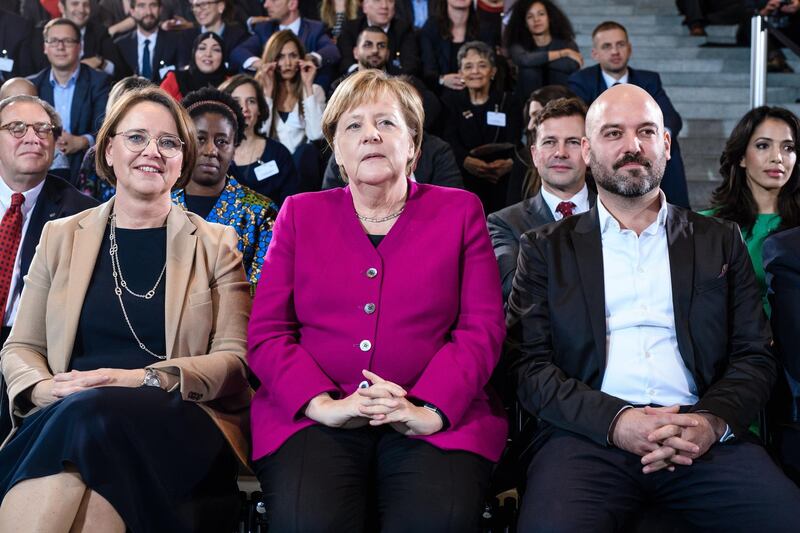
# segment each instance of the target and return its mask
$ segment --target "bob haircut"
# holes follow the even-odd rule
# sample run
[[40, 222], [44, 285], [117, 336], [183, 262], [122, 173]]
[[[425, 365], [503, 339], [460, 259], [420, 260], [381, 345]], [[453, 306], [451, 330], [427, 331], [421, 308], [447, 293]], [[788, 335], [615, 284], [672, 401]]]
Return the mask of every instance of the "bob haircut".
[[108, 146], [115, 133], [119, 124], [136, 105], [147, 102], [158, 104], [165, 108], [176, 123], [177, 135], [183, 142], [183, 158], [180, 176], [172, 189], [183, 189], [188, 182], [195, 167], [197, 152], [197, 136], [193, 121], [184, 108], [167, 93], [158, 87], [147, 87], [139, 89], [135, 89], [125, 94], [111, 107], [97, 136], [95, 160], [97, 174], [107, 180], [111, 185], [116, 187], [116, 178], [112, 167], [108, 165], [105, 154]]
[[[387, 98], [394, 99], [399, 105], [405, 123], [411, 134], [414, 147], [414, 155], [407, 163], [406, 174], [410, 176], [419, 155], [423, 136], [424, 111], [419, 94], [415, 88], [404, 80], [392, 77], [381, 71], [374, 69], [359, 71], [348, 77], [337, 87], [326, 106], [322, 119], [322, 131], [329, 145], [333, 147], [339, 121], [344, 113], [365, 103], [378, 102], [386, 102]], [[338, 161], [343, 179], [348, 181], [342, 163]]]

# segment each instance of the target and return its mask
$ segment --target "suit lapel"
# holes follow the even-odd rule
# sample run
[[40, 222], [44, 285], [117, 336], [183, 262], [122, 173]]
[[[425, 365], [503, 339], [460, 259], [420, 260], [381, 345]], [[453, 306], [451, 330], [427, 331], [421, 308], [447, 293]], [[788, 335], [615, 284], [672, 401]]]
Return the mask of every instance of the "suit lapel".
[[38, 97], [54, 106], [54, 97], [53, 88], [50, 82], [51, 69], [47, 69], [44, 73], [44, 77], [42, 81], [39, 86], [40, 93]]
[[196, 229], [180, 206], [173, 205], [167, 219], [167, 256], [166, 289], [165, 328], [167, 354], [168, 359], [174, 356], [177, 348], [177, 335], [182, 311], [191, 275], [195, 254], [197, 236], [193, 235]]
[[601, 67], [598, 65], [596, 66], [597, 72], [597, 76], [596, 81], [597, 87], [597, 91], [596, 93], [598, 96], [604, 92], [608, 89], [607, 85], [603, 76]]
[[131, 71], [139, 76], [141, 73], [139, 66], [138, 55], [138, 43], [136, 30], [134, 30], [126, 37], [124, 41], [120, 42], [119, 50], [125, 61], [129, 66]]
[[534, 196], [531, 202], [529, 211], [534, 218], [534, 220], [537, 225], [541, 225], [540, 222], [545, 223], [555, 222], [555, 219], [543, 197], [541, 191]]
[[60, 218], [63, 208], [61, 201], [61, 194], [56, 188], [52, 186], [52, 179], [58, 178], [46, 177], [45, 182], [39, 197], [31, 214], [31, 218], [21, 248], [21, 276], [26, 276], [40, 238], [42, 230], [46, 222]]
[[602, 246], [597, 208], [593, 207], [586, 214], [574, 215], [580, 218], [571, 233], [572, 240], [583, 292], [595, 342], [598, 368], [604, 371], [606, 364], [606, 320]]
[[683, 360], [691, 374], [696, 376], [694, 360], [694, 353], [689, 330], [688, 317], [694, 283], [694, 244], [692, 224], [687, 220], [685, 214], [670, 204], [666, 226], [667, 232], [671, 282], [677, 342]]

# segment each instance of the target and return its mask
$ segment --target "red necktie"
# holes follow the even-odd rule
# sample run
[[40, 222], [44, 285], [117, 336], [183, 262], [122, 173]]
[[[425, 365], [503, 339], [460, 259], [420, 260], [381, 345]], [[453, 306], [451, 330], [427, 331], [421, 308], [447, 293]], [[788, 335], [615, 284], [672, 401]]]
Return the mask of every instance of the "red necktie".
[[577, 207], [573, 202], [569, 201], [563, 201], [558, 204], [556, 208], [556, 212], [560, 213], [564, 218], [572, 216], [574, 214], [573, 210]]
[[11, 204], [0, 223], [0, 326], [3, 322], [9, 293], [11, 286], [16, 258], [20, 242], [23, 219], [21, 207], [24, 202], [24, 195], [20, 193], [13, 193], [11, 197]]

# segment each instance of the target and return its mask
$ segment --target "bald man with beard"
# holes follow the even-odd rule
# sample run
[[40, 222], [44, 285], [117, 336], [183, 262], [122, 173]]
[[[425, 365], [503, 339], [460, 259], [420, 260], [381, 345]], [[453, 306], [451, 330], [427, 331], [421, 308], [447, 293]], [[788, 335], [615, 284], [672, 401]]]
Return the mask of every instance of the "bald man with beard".
[[708, 217], [668, 204], [659, 186], [670, 154], [670, 141], [659, 106], [647, 92], [633, 85], [621, 85], [605, 91], [589, 108], [581, 152], [596, 182], [598, 197], [593, 209], [522, 235], [518, 267], [508, 305], [507, 322], [511, 344], [510, 367], [521, 405], [539, 420], [519, 522], [520, 531], [617, 531], [646, 504], [654, 504], [686, 520], [693, 528], [712, 531], [796, 531], [800, 492], [783, 474], [747, 430], [768, 399], [778, 371], [753, 269], [737, 225]]

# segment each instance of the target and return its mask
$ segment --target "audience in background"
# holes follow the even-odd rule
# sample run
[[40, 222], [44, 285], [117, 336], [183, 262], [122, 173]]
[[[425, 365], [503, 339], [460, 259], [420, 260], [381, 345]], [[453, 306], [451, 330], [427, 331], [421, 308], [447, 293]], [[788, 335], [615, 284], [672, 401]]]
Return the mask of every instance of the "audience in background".
[[93, 16], [93, 6], [91, 0], [59, 0], [58, 5], [61, 16], [72, 21], [79, 27], [81, 35], [80, 57], [82, 63], [92, 68], [101, 70], [110, 76], [115, 76], [115, 59], [116, 51], [112, 40], [107, 31], [101, 24], [98, 17]]
[[197, 37], [202, 33], [213, 32], [222, 38], [225, 53], [224, 62], [229, 61], [232, 50], [250, 36], [245, 28], [238, 24], [231, 21], [229, 11], [232, 11], [233, 0], [190, 0], [192, 10], [197, 22], [193, 27], [182, 32], [184, 48], [190, 48]]
[[263, 88], [250, 76], [239, 74], [226, 81], [218, 88], [232, 96], [242, 109], [244, 120], [244, 133], [240, 144], [236, 147], [234, 159], [231, 165], [231, 173], [238, 182], [271, 199], [280, 206], [288, 196], [299, 191], [299, 178], [291, 153], [283, 144], [265, 135], [262, 131], [263, 124], [271, 112], [263, 95]]
[[190, 64], [187, 68], [168, 72], [161, 83], [160, 87], [178, 101], [190, 92], [206, 87], [217, 87], [227, 78], [227, 69], [224, 62], [225, 46], [223, 39], [217, 34], [213, 32], [206, 32], [197, 36], [192, 44]]
[[492, 87], [492, 80], [496, 72], [494, 50], [478, 40], [463, 44], [458, 53], [459, 71], [465, 82], [465, 91], [449, 91], [442, 97], [447, 119], [444, 128], [444, 138], [452, 147], [463, 176], [466, 189], [479, 195], [486, 215], [506, 206], [509, 179], [514, 165], [515, 149], [521, 134], [521, 117], [520, 104], [513, 95]]
[[583, 65], [583, 59], [576, 44], [573, 28], [567, 16], [550, 0], [519, 0], [514, 5], [504, 33], [504, 44], [518, 71], [517, 94], [528, 95], [533, 91], [545, 85], [566, 84], [569, 76]]
[[[779, 31], [796, 44], [800, 45], [800, 0], [744, 0], [748, 14], [757, 13], [765, 18], [765, 22], [774, 30]], [[786, 58], [781, 49], [784, 45], [770, 33], [768, 37], [768, 57], [767, 68], [769, 72], [793, 73], [793, 68], [787, 63]], [[751, 35], [749, 19], [745, 19], [740, 26], [743, 41], [746, 45], [750, 44]]]
[[320, 19], [330, 30], [332, 39], [335, 43], [342, 31], [345, 22], [355, 20], [359, 15], [359, 2], [356, 0], [322, 0], [320, 10]]
[[34, 34], [32, 23], [12, 12], [0, 9], [0, 50], [5, 50], [5, 58], [11, 61], [10, 65], [6, 61], [0, 68], [0, 83], [12, 77], [27, 75], [35, 70], [31, 41]]
[[395, 18], [403, 21], [416, 30], [421, 29], [436, 8], [439, 0], [396, 0], [395, 5]]
[[679, 10], [684, 16], [684, 23], [688, 26], [691, 36], [706, 36], [705, 26], [716, 24], [739, 24], [749, 17], [745, 4], [745, 0], [676, 0], [676, 4]]
[[763, 106], [752, 110], [745, 114], [736, 126], [728, 139], [720, 160], [720, 173], [722, 181], [712, 194], [710, 209], [700, 213], [736, 222], [741, 229], [752, 262], [767, 314], [769, 310], [762, 256], [762, 247], [765, 239], [772, 233], [800, 225], [800, 182], [796, 151], [800, 129], [800, 120], [791, 112], [783, 108]]
[[518, 203], [489, 215], [487, 221], [489, 230], [500, 271], [504, 300], [508, 300], [517, 266], [520, 238], [527, 231], [589, 210], [595, 203], [596, 194], [586, 186], [586, 166], [581, 149], [581, 141], [585, 133], [585, 121], [586, 107], [579, 98], [560, 98], [549, 102], [536, 115], [530, 130], [530, 154], [541, 185], [536, 194]]
[[74, 185], [77, 181], [80, 166], [87, 149], [94, 144], [95, 136], [101, 125], [110, 87], [109, 76], [80, 62], [80, 31], [73, 21], [63, 18], [57, 18], [49, 21], [44, 28], [45, 53], [50, 66], [30, 78], [37, 90], [39, 97], [51, 104], [57, 111], [62, 120], [63, 130], [56, 143], [56, 148], [69, 158], [69, 179]]
[[272, 236], [272, 228], [279, 209], [270, 199], [237, 182], [228, 172], [235, 150], [244, 135], [245, 121], [240, 108], [236, 101], [228, 94], [212, 88], [206, 88], [188, 94], [182, 103], [193, 120], [197, 131], [198, 155], [196, 164], [189, 181], [184, 188], [173, 192], [172, 197], [175, 203], [204, 218], [207, 222], [218, 223], [233, 227], [239, 238], [238, 248], [241, 253], [246, 275], [254, 292], [262, 272], [262, 264]]

